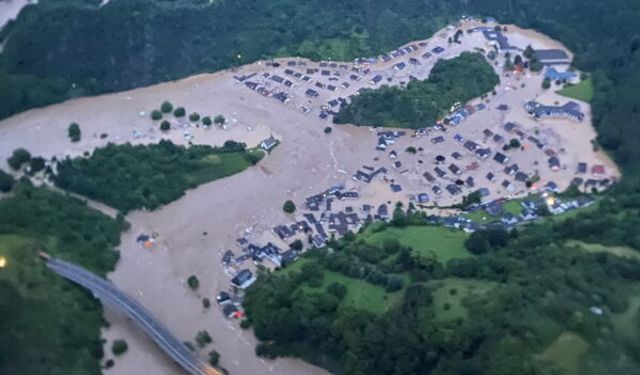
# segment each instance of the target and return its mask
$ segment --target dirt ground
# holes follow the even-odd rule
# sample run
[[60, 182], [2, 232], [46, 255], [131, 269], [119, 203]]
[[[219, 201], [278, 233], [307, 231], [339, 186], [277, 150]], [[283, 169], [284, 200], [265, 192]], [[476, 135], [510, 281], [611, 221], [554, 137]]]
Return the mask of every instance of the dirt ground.
[[[225, 319], [215, 303], [205, 312], [200, 299], [205, 296], [213, 301], [219, 291], [228, 289], [230, 276], [220, 262], [222, 251], [237, 248], [236, 238], [243, 236], [277, 241], [269, 229], [279, 223], [289, 223], [293, 219], [282, 212], [282, 203], [290, 198], [300, 207], [306, 198], [339, 183], [360, 192], [360, 199], [349, 204], [355, 205], [402, 201], [407, 203], [412, 195], [426, 191], [440, 206], [459, 201], [461, 196], [450, 196], [446, 191], [439, 196], [432, 193], [432, 185], [421, 176], [426, 171], [434, 172], [436, 154], [446, 156], [443, 170], [452, 162], [462, 167], [478, 162], [475, 170], [464, 171], [461, 177], [473, 176], [477, 186], [491, 189], [490, 198], [521, 195], [531, 192], [523, 184], [514, 182], [515, 189], [509, 192], [499, 185], [505, 179], [514, 180], [502, 171], [504, 167], [490, 159], [480, 161], [452, 138], [456, 133], [496, 152], [501, 147], [483, 135], [484, 128], [500, 134], [508, 140], [514, 136], [501, 129], [506, 121], [516, 122], [524, 132], [542, 139], [559, 154], [562, 165], [560, 171], [550, 171], [543, 151], [529, 144], [522, 150], [511, 150], [506, 153], [524, 172], [540, 175], [540, 185], [553, 180], [563, 189], [569, 185], [578, 162], [607, 165], [607, 176], [620, 176], [616, 167], [603, 152], [594, 152], [591, 143], [596, 135], [592, 126], [589, 105], [580, 103], [586, 119], [578, 124], [568, 120], [534, 121], [521, 106], [533, 98], [545, 104], [564, 103], [569, 99], [541, 90], [542, 76], [537, 74], [507, 77], [500, 66], [501, 84], [484, 102], [486, 109], [475, 113], [445, 134], [437, 130], [421, 137], [404, 136], [384, 152], [376, 151], [377, 136], [370, 128], [334, 125], [330, 135], [322, 130], [332, 122], [318, 118], [320, 108], [336, 97], [347, 97], [363, 87], [373, 87], [368, 81], [378, 73], [389, 79], [386, 84], [399, 84], [412, 76], [426, 78], [435, 58], [423, 59], [420, 55], [436, 46], [447, 48], [440, 57], [451, 58], [466, 50], [488, 47], [481, 33], [465, 34], [462, 44], [451, 46], [440, 35], [431, 39], [417, 51], [388, 62], [371, 65], [369, 72], [356, 81], [349, 78], [353, 64], [338, 66], [325, 77], [319, 64], [310, 62], [294, 67], [299, 73], [316, 66], [319, 71], [309, 74], [313, 82], [297, 81], [290, 87], [279, 84], [262, 74], [285, 76], [286, 58], [277, 69], [263, 61], [234, 70], [198, 76], [120, 93], [77, 99], [44, 108], [31, 110], [0, 122], [0, 167], [6, 169], [5, 161], [15, 147], [25, 147], [35, 155], [63, 157], [78, 155], [110, 142], [148, 143], [167, 137], [180, 145], [188, 142], [218, 145], [229, 139], [246, 142], [251, 147], [273, 134], [282, 143], [257, 166], [239, 174], [203, 185], [188, 192], [184, 197], [154, 212], [136, 211], [126, 216], [132, 228], [122, 235], [121, 259], [115, 271], [108, 276], [115, 284], [135, 297], [184, 341], [194, 340], [197, 331], [207, 329], [215, 343], [204, 351], [214, 349], [221, 353], [221, 364], [235, 374], [325, 374], [323, 370], [294, 359], [263, 360], [254, 355], [255, 339], [251, 333], [240, 329], [236, 321]], [[108, 313], [107, 318], [113, 325], [104, 331], [105, 339], [126, 338], [130, 350], [106, 373], [115, 375], [140, 373], [173, 374], [180, 372], [143, 334], [117, 313]], [[171, 117], [172, 131], [162, 134], [149, 118], [149, 112], [165, 100], [169, 100], [176, 106], [185, 106], [188, 114], [195, 111], [203, 115], [224, 115], [228, 120], [226, 128], [203, 129]], [[563, 46], [537, 33], [510, 26], [506, 36], [521, 49], [530, 43], [537, 47], [554, 48]], [[388, 168], [387, 178], [403, 186], [400, 193], [392, 193], [387, 182], [378, 179], [370, 184], [352, 180], [352, 175], [364, 165]], [[291, 100], [286, 104], [259, 94], [232, 77], [257, 74], [248, 80], [260, 81], [272, 90], [286, 92]], [[139, 234], [158, 232], [158, 240], [153, 249], [143, 249], [135, 240]], [[67, 125], [72, 122], [79, 123], [83, 133], [81, 142], [71, 143], [67, 136]], [[400, 61], [406, 62], [411, 55], [420, 60], [420, 65], [407, 64], [405, 70], [395, 71], [392, 66]], [[186, 286], [186, 279], [193, 273], [201, 280], [197, 294]], [[335, 82], [338, 87], [335, 92], [315, 86], [315, 82]], [[456, 178], [448, 177], [435, 182], [442, 188]], [[312, 98], [304, 94], [309, 87], [318, 90], [318, 96]], [[415, 155], [404, 152], [408, 146], [424, 149]], [[431, 139], [439, 134], [445, 138], [444, 143], [432, 144]], [[490, 171], [499, 177], [495, 183], [484, 177]], [[456, 150], [464, 157], [454, 161], [450, 156]], [[503, 112], [495, 107], [505, 103], [509, 109]], [[395, 160], [388, 156], [392, 149], [399, 155]], [[402, 161], [402, 168], [393, 167], [394, 161]], [[442, 31], [452, 36], [456, 29]]]

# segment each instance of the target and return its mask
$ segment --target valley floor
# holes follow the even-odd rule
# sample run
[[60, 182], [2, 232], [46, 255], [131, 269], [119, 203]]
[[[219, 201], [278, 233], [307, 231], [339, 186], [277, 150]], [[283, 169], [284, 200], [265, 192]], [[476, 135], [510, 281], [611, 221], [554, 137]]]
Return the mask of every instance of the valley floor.
[[[318, 117], [319, 105], [333, 98], [369, 86], [369, 77], [337, 94], [323, 92], [316, 100], [303, 96], [305, 86], [301, 84], [288, 105], [258, 94], [237, 81], [234, 76], [269, 73], [282, 75], [286, 67], [274, 68], [260, 62], [234, 70], [199, 76], [120, 93], [80, 99], [26, 112], [0, 122], [0, 163], [4, 163], [15, 147], [24, 147], [34, 155], [53, 157], [77, 156], [109, 142], [149, 143], [166, 137], [181, 145], [188, 142], [218, 145], [229, 139], [246, 143], [251, 148], [273, 134], [282, 143], [256, 166], [241, 173], [189, 190], [184, 197], [153, 212], [135, 211], [126, 216], [132, 228], [123, 234], [120, 247], [121, 257], [116, 270], [108, 276], [115, 284], [135, 297], [181, 339], [191, 342], [199, 330], [207, 329], [215, 340], [213, 346], [221, 355], [221, 364], [233, 374], [323, 374], [327, 372], [296, 359], [263, 360], [254, 355], [255, 339], [252, 334], [239, 328], [236, 321], [225, 319], [217, 307], [203, 311], [201, 297], [213, 300], [218, 292], [229, 288], [230, 270], [220, 263], [222, 252], [237, 249], [236, 239], [243, 236], [262, 243], [271, 241], [284, 248], [285, 244], [270, 231], [275, 224], [292, 222], [294, 217], [282, 212], [282, 203], [289, 198], [301, 207], [304, 199], [339, 184], [359, 192], [360, 198], [351, 205], [409, 202], [410, 196], [431, 189], [422, 176], [424, 171], [433, 169], [435, 155], [466, 151], [450, 138], [458, 132], [482, 145], [491, 143], [482, 136], [484, 128], [503, 133], [502, 125], [509, 121], [518, 122], [527, 133], [543, 137], [561, 156], [563, 167], [554, 173], [547, 168], [547, 156], [534, 146], [508, 155], [526, 171], [539, 173], [542, 184], [554, 180], [562, 190], [571, 183], [578, 162], [605, 165], [608, 177], [619, 178], [618, 169], [603, 152], [593, 152], [591, 141], [595, 138], [588, 105], [580, 103], [587, 116], [581, 124], [565, 120], [533, 121], [521, 107], [528, 100], [533, 99], [550, 104], [567, 100], [550, 90], [541, 93], [542, 76], [530, 74], [506, 77], [498, 65], [502, 83], [486, 103], [487, 109], [476, 113], [455, 128], [450, 128], [444, 144], [432, 145], [431, 136], [401, 138], [383, 153], [375, 150], [378, 136], [365, 127], [334, 126], [330, 135], [322, 130], [331, 123]], [[107, 319], [113, 324], [102, 332], [107, 341], [124, 337], [129, 344], [129, 353], [116, 360], [116, 365], [104, 373], [116, 375], [143, 373], [162, 375], [179, 373], [178, 369], [140, 332], [121, 316], [108, 312]], [[172, 130], [165, 136], [149, 118], [149, 113], [165, 100], [204, 115], [224, 114], [228, 121], [227, 129], [191, 127], [187, 121], [172, 121]], [[476, 189], [484, 186], [491, 190], [491, 198], [524, 196], [530, 192], [522, 185], [512, 192], [500, 188], [504, 167], [491, 160], [483, 160], [480, 168], [469, 172], [477, 181]], [[401, 193], [392, 193], [386, 180], [368, 184], [352, 180], [352, 175], [364, 165], [387, 168], [390, 172], [387, 177], [405, 188]], [[540, 34], [510, 26], [509, 39], [520, 47], [532, 44], [537, 48], [563, 47]], [[486, 46], [481, 35], [467, 35], [461, 45], [452, 46], [441, 56], [449, 58], [476, 46]], [[78, 122], [84, 135], [80, 143], [71, 143], [67, 137], [67, 125]], [[152, 249], [144, 249], [136, 240], [141, 233], [158, 233], [157, 242]], [[428, 41], [429, 49], [436, 45], [447, 46], [446, 37], [454, 31], [444, 31]], [[394, 168], [387, 154], [395, 149], [407, 172]], [[186, 279], [194, 273], [201, 281], [197, 293], [187, 288]], [[458, 202], [461, 198], [445, 194], [434, 199], [442, 206]], [[388, 73], [395, 61], [373, 65], [373, 69]], [[433, 58], [416, 70], [425, 78], [433, 62]], [[412, 156], [404, 151], [408, 146], [423, 147], [424, 151]], [[500, 176], [498, 183], [491, 183], [484, 177], [489, 170]], [[465, 154], [462, 163], [477, 161], [473, 154]], [[498, 104], [508, 104], [509, 111], [496, 110]], [[310, 113], [300, 112], [300, 105], [312, 108]], [[404, 78], [400, 74], [391, 80], [395, 84]], [[347, 204], [339, 203], [337, 209]]]

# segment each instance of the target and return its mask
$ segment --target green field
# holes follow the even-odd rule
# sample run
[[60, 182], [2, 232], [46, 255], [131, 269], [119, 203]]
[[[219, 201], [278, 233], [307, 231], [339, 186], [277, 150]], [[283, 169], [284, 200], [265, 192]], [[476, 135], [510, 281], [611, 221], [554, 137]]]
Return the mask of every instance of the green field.
[[562, 89], [557, 92], [558, 94], [575, 99], [587, 102], [590, 102], [593, 98], [594, 92], [594, 88], [592, 79], [588, 78], [575, 85], [569, 85]]
[[433, 303], [436, 321], [440, 321], [444, 322], [468, 318], [468, 310], [464, 303], [479, 298], [481, 298], [496, 287], [495, 283], [480, 280], [470, 279], [446, 278], [446, 279], [430, 282], [427, 284], [435, 289], [433, 293]]
[[200, 184], [212, 181], [238, 173], [251, 166], [251, 164], [246, 158], [245, 154], [255, 155], [256, 157], [261, 159], [265, 154], [261, 149], [257, 148], [248, 149], [244, 152], [235, 152], [209, 155], [203, 158], [203, 163], [210, 167], [194, 171], [185, 177], [191, 183]]
[[511, 214], [515, 216], [517, 216], [521, 214], [523, 209], [522, 204], [521, 206], [522, 199], [513, 199], [515, 200], [510, 200], [506, 202], [503, 206], [504, 211]]
[[365, 241], [375, 246], [382, 246], [385, 241], [390, 240], [396, 240], [404, 246], [410, 247], [415, 251], [421, 254], [433, 254], [440, 262], [445, 263], [450, 259], [455, 258], [462, 258], [470, 256], [470, 254], [463, 244], [468, 236], [465, 232], [437, 226], [411, 226], [403, 228], [390, 227], [380, 232], [374, 233], [370, 230], [364, 235]]
[[316, 292], [325, 293], [325, 288], [332, 283], [337, 282], [347, 287], [348, 292], [341, 302], [342, 306], [347, 306], [379, 314], [386, 312], [389, 308], [395, 305], [400, 299], [402, 295], [402, 290], [391, 293], [386, 292], [384, 288], [359, 279], [354, 279], [332, 271], [325, 271], [322, 286], [315, 288], [306, 285], [302, 286], [303, 290], [310, 292]]
[[560, 368], [564, 370], [564, 374], [569, 375], [578, 375], [581, 358], [589, 349], [589, 343], [584, 340], [580, 335], [568, 331], [563, 333], [542, 352], [538, 357], [539, 359], [551, 362]]

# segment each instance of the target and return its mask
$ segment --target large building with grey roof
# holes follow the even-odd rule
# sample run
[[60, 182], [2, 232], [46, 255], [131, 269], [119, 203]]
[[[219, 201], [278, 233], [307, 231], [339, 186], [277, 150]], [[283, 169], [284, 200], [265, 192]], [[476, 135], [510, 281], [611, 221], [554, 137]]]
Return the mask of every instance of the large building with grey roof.
[[544, 105], [535, 101], [529, 101], [524, 105], [525, 110], [532, 116], [537, 119], [545, 118], [549, 117], [564, 118], [570, 119], [576, 121], [582, 121], [584, 117], [584, 113], [582, 112], [579, 104], [573, 101], [570, 101], [561, 106], [550, 106]]

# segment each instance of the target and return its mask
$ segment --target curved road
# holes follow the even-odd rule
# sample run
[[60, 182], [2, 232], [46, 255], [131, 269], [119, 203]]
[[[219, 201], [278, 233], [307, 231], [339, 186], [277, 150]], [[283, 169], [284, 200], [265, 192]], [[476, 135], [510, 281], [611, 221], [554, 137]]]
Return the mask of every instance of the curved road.
[[139, 303], [117, 288], [109, 281], [99, 277], [79, 266], [42, 254], [48, 268], [64, 278], [82, 286], [92, 292], [94, 296], [106, 304], [119, 309], [137, 324], [161, 349], [190, 374], [195, 375], [222, 375], [222, 372], [212, 367], [206, 362], [193, 353], [181, 342], [176, 338]]

